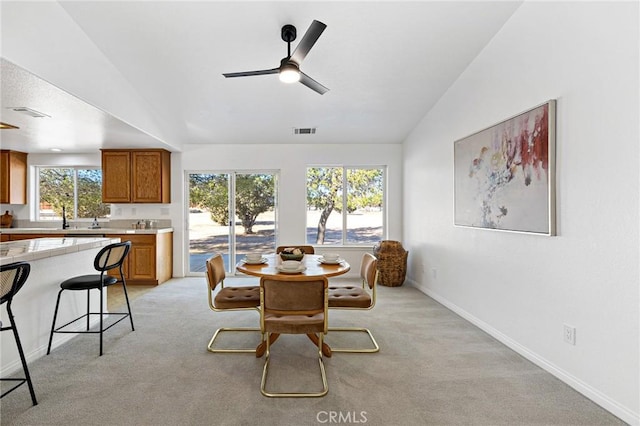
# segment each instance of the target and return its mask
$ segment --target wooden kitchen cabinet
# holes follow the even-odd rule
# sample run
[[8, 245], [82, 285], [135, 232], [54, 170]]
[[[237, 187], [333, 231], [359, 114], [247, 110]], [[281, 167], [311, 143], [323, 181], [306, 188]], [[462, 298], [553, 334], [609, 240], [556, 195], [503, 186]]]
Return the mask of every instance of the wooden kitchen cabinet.
[[[106, 237], [113, 238], [119, 238], [123, 241], [131, 241], [131, 249], [124, 265], [123, 272], [128, 284], [157, 285], [171, 278], [172, 276], [172, 244], [173, 232], [166, 233], [137, 235], [127, 234], [118, 234], [106, 235]], [[116, 276], [116, 271], [114, 270], [109, 273]]]
[[102, 170], [103, 176], [102, 201], [106, 203], [171, 203], [171, 177], [170, 152], [162, 149], [148, 150], [131, 150], [102, 150]]
[[124, 151], [106, 151], [102, 150], [102, 201], [113, 203], [127, 203], [131, 202], [131, 157], [130, 152]]
[[0, 203], [7, 204], [26, 204], [27, 200], [27, 154], [22, 152], [7, 150], [0, 150]]

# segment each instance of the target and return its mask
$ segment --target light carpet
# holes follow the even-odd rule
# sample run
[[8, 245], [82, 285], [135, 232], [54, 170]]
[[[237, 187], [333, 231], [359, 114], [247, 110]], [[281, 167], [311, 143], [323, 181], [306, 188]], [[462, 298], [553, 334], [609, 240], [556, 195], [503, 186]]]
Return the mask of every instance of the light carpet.
[[[215, 313], [208, 308], [205, 278], [173, 279], [135, 300], [132, 305], [136, 330], [132, 332], [127, 322], [121, 322], [105, 334], [104, 356], [99, 357], [97, 335], [80, 335], [30, 365], [39, 405], [32, 408], [26, 385], [0, 401], [1, 425], [278, 425], [359, 424], [376, 425], [613, 425], [625, 423], [411, 286], [379, 288], [377, 307], [367, 312], [330, 311], [330, 325], [370, 326], [382, 350], [375, 354], [336, 354], [325, 360], [330, 393], [321, 399], [270, 399], [260, 394], [260, 380], [264, 359], [256, 359], [253, 354], [212, 354], [205, 349], [215, 329], [222, 326], [257, 326], [259, 315], [253, 312]], [[315, 350], [306, 336], [282, 336], [273, 347], [270, 386], [274, 390], [318, 389], [320, 382]], [[257, 344], [260, 335], [244, 334], [239, 339], [227, 339], [220, 344]], [[254, 282], [245, 278], [229, 278], [227, 284]], [[340, 343], [331, 334], [326, 342], [336, 345]], [[357, 339], [363, 346], [367, 339]]]

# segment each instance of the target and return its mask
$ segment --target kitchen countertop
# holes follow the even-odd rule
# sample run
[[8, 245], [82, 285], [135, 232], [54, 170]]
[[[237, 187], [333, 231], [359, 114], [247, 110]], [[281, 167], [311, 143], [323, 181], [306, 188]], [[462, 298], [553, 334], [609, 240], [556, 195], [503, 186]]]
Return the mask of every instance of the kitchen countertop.
[[33, 261], [39, 259], [82, 251], [105, 246], [112, 243], [118, 242], [120, 238], [101, 238], [81, 237], [77, 238], [71, 237], [66, 237], [62, 238], [41, 238], [7, 242], [0, 243], [0, 264], [7, 264], [22, 261]]
[[52, 234], [59, 235], [61, 234], [82, 235], [86, 234], [88, 236], [92, 235], [115, 234], [157, 234], [173, 232], [173, 228], [136, 229], [116, 228], [98, 228], [94, 229], [84, 228], [69, 228], [65, 229], [49, 228], [0, 228], [0, 234]]

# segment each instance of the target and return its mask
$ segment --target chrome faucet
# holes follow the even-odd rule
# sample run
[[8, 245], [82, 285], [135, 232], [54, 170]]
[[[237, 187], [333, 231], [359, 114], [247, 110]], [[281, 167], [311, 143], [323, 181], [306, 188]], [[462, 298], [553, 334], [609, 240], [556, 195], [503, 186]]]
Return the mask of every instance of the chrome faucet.
[[66, 219], [66, 210], [64, 205], [63, 204], [62, 211], [62, 217], [63, 221], [62, 225], [62, 229], [68, 229], [70, 226]]

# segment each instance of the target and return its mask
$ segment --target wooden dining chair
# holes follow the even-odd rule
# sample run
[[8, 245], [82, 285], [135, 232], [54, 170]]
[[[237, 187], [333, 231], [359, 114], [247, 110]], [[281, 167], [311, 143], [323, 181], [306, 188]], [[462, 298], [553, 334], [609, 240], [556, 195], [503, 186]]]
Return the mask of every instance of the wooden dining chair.
[[[224, 280], [226, 276], [223, 259], [221, 254], [216, 254], [206, 261], [206, 273], [208, 285], [208, 297], [210, 309], [216, 312], [245, 311], [250, 310], [259, 312], [260, 301], [259, 290], [259, 286], [224, 286]], [[256, 353], [256, 348], [260, 342], [256, 343], [252, 348], [215, 348], [214, 343], [218, 336], [223, 332], [259, 332], [262, 330], [258, 327], [221, 327], [216, 330], [211, 339], [207, 347], [208, 351], [215, 353]]]
[[280, 254], [281, 252], [287, 248], [298, 248], [302, 250], [305, 254], [315, 254], [315, 250], [313, 246], [309, 245], [281, 245], [276, 248], [276, 254]]
[[[365, 253], [362, 258], [360, 270], [360, 276], [362, 279], [362, 286], [345, 286], [333, 285], [329, 287], [329, 309], [358, 310], [370, 310], [375, 306], [376, 300], [376, 287], [378, 278], [377, 259], [369, 253]], [[373, 353], [378, 352], [380, 348], [372, 334], [368, 328], [358, 327], [329, 327], [330, 336], [332, 332], [353, 332], [366, 333], [374, 347], [366, 348], [342, 348], [331, 345], [332, 352], [363, 353]]]
[[[292, 276], [262, 277], [260, 283], [261, 329], [266, 335], [266, 354], [261, 383], [261, 393], [268, 397], [322, 397], [328, 393], [328, 386], [322, 352], [323, 340], [328, 328], [328, 281], [326, 277], [319, 276], [290, 275]], [[322, 390], [314, 392], [273, 392], [266, 389], [267, 379], [271, 356], [270, 349], [272, 341], [272, 334], [304, 334], [317, 336], [317, 351], [322, 383]]]

